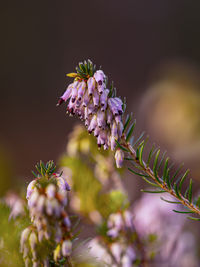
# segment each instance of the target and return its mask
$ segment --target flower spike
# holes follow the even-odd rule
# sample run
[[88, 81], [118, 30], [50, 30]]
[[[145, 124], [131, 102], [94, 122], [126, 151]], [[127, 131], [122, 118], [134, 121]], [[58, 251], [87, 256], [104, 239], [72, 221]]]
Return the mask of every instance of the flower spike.
[[[97, 143], [99, 147], [103, 146], [105, 150], [109, 148], [114, 151], [116, 147], [116, 140], [120, 141], [123, 132], [123, 128], [122, 117], [124, 112], [123, 108], [124, 104], [123, 101], [114, 94], [113, 93], [113, 85], [109, 90], [107, 87], [107, 78], [103, 71], [99, 70], [95, 71], [95, 67], [92, 62], [89, 60], [83, 63], [79, 63], [79, 65], [76, 69], [78, 73], [70, 73], [68, 76], [75, 78], [73, 83], [68, 86], [64, 94], [60, 98], [57, 105], [61, 104], [68, 101], [67, 106], [67, 110], [70, 115], [77, 115], [80, 119], [85, 121], [85, 125], [91, 135], [92, 131], [97, 138]], [[120, 167], [122, 165], [117, 162], [117, 167]], [[123, 158], [123, 152], [119, 155]]]

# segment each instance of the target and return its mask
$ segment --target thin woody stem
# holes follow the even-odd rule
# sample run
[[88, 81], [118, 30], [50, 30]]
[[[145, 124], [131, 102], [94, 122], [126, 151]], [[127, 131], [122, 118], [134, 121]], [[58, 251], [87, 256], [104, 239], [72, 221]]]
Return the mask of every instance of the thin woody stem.
[[[140, 163], [136, 156], [136, 152], [129, 142], [128, 144], [124, 139], [123, 146], [126, 147], [128, 149], [134, 161], [137, 165], [141, 167], [142, 171], [148, 175], [159, 187], [170, 194], [174, 197], [181, 203], [192, 211], [200, 216], [200, 210], [197, 206], [192, 203], [190, 203], [188, 199], [187, 199], [180, 193], [179, 192], [180, 198], [178, 197], [173, 189], [167, 187], [167, 184], [159, 177], [158, 177], [159, 179], [157, 180], [154, 174], [150, 167], [147, 167], [146, 163], [143, 160], [143, 164]], [[158, 180], [159, 180], [163, 183], [158, 183], [160, 182]]]
[[137, 232], [135, 230], [135, 232], [137, 247], [141, 254], [141, 263], [142, 265], [140, 266], [147, 267], [148, 267], [148, 261], [146, 255], [145, 248], [144, 250], [144, 245]]
[[67, 257], [66, 258], [66, 262], [68, 267], [73, 267], [73, 266], [70, 256], [69, 256]]

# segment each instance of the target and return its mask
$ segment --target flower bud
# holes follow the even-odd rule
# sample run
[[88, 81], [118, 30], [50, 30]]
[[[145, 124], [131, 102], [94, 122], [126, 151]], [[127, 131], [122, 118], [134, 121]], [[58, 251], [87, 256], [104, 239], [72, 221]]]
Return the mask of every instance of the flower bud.
[[118, 263], [119, 261], [120, 263], [122, 251], [122, 247], [120, 243], [113, 243], [111, 246], [111, 250], [113, 255]]
[[69, 228], [71, 227], [71, 223], [68, 216], [65, 216], [63, 220], [65, 226]]
[[83, 106], [86, 107], [88, 106], [86, 105], [88, 105], [90, 101], [90, 96], [89, 98], [88, 92], [85, 92], [83, 99]]
[[65, 190], [69, 191], [72, 189], [70, 187], [66, 180], [62, 177], [57, 177], [57, 184], [60, 190], [63, 191], [61, 190], [67, 191]]
[[29, 237], [29, 243], [30, 245], [33, 258], [33, 259], [37, 259], [37, 255], [36, 248], [37, 242], [38, 238], [37, 240], [37, 234], [36, 236], [35, 232], [32, 232]]
[[36, 180], [34, 180], [30, 182], [27, 188], [27, 191], [26, 198], [29, 199], [34, 190], [36, 182]]
[[100, 131], [101, 131], [99, 127], [97, 126], [94, 131], [94, 136], [97, 137], [99, 136]]
[[38, 238], [39, 242], [43, 242], [41, 241], [43, 240], [45, 235], [43, 230], [39, 230], [41, 231], [38, 231]]
[[61, 247], [59, 243], [54, 251], [53, 256], [55, 262], [57, 262], [59, 258], [60, 260], [61, 256]]
[[116, 163], [117, 168], [121, 168], [123, 165], [124, 156], [124, 152], [120, 149], [117, 149], [115, 153], [115, 157]]
[[119, 122], [117, 126], [118, 130], [118, 136], [121, 137], [123, 132], [124, 126], [122, 122]]
[[124, 212], [123, 217], [124, 215], [125, 226], [128, 228], [130, 229], [128, 230], [135, 231], [135, 228], [133, 224], [133, 217], [131, 213], [130, 214], [130, 210], [129, 212], [128, 210]]
[[113, 116], [109, 108], [107, 111], [107, 123], [110, 124], [111, 124], [113, 120]]
[[117, 238], [119, 233], [118, 229], [117, 228], [113, 228], [107, 231], [107, 235], [112, 238]]
[[25, 228], [22, 232], [21, 236], [20, 245], [21, 250], [22, 252], [25, 243], [28, 239], [29, 235], [31, 231], [30, 228], [26, 227], [28, 228]]
[[92, 96], [94, 92], [95, 88], [95, 79], [92, 77], [90, 77], [87, 82], [88, 90], [89, 97], [90, 96]]
[[62, 100], [66, 102], [70, 97], [71, 95], [73, 84], [70, 84], [67, 88], [65, 92], [61, 97]]
[[100, 82], [100, 84], [103, 83], [104, 79], [105, 79], [105, 75], [103, 71], [102, 70], [98, 70], [94, 73], [94, 77], [97, 83], [99, 84]]
[[97, 123], [99, 127], [99, 128], [103, 128], [104, 129], [106, 124], [105, 117], [105, 113], [100, 110], [99, 110], [97, 114]]
[[34, 207], [37, 203], [39, 197], [39, 193], [36, 191], [32, 192], [32, 193], [29, 198], [28, 202], [28, 206], [30, 207]]
[[91, 120], [90, 124], [88, 128], [88, 132], [90, 133], [95, 130], [95, 129], [97, 126], [97, 116], [95, 115], [94, 114]]
[[62, 253], [64, 257], [70, 256], [70, 255], [72, 251], [72, 244], [70, 240], [64, 240], [62, 246]]
[[112, 123], [111, 130], [111, 135], [115, 137], [117, 140], [118, 138], [118, 131], [116, 122], [115, 121]]
[[119, 230], [119, 231], [121, 230], [123, 226], [123, 222], [122, 215], [119, 213], [114, 213], [110, 215], [108, 221], [107, 226], [108, 224], [108, 228], [110, 228], [117, 227], [115, 228]]
[[111, 150], [114, 151], [116, 146], [116, 138], [113, 136], [110, 137], [110, 142]]
[[83, 80], [82, 82], [80, 82], [77, 88], [78, 92], [78, 99], [80, 102], [84, 94], [86, 88], [86, 84]]
[[88, 115], [90, 115], [94, 114], [95, 110], [95, 107], [93, 103], [89, 103], [88, 108]]
[[48, 198], [50, 199], [54, 198], [56, 193], [56, 189], [55, 185], [51, 184], [49, 184], [46, 188], [46, 193]]
[[76, 81], [73, 83], [71, 95], [71, 99], [72, 103], [74, 103], [78, 94], [78, 92], [77, 88], [79, 84], [79, 83], [80, 82]]
[[95, 107], [98, 107], [99, 103], [99, 95], [97, 91], [98, 90], [94, 90], [93, 98], [93, 102]]
[[44, 211], [45, 203], [46, 199], [44, 195], [40, 195], [37, 202], [37, 207], [36, 207], [38, 212], [42, 213]]
[[100, 97], [101, 109], [101, 111], [105, 111], [107, 107], [107, 98], [109, 91], [107, 88], [106, 90], [104, 90]]

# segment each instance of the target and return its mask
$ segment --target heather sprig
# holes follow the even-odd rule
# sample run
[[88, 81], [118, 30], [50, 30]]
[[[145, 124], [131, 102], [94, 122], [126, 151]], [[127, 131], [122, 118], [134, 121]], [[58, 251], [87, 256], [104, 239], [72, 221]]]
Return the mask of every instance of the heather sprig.
[[[75, 115], [85, 122], [85, 125], [91, 135], [92, 131], [94, 135], [97, 139], [97, 143], [100, 148], [102, 145], [105, 150], [109, 148], [114, 151], [116, 146], [116, 141], [121, 139], [123, 131], [122, 117], [125, 109], [125, 104], [120, 98], [116, 96], [116, 90], [112, 85], [109, 89], [106, 74], [101, 70], [96, 70], [96, 68], [90, 60], [79, 63], [80, 64], [76, 69], [78, 73], [72, 73], [67, 76], [74, 77], [74, 81], [69, 85], [64, 93], [60, 98], [57, 105], [67, 101], [67, 112], [71, 115]], [[121, 166], [122, 159], [117, 156], [118, 166]]]
[[[70, 187], [65, 178], [60, 174], [55, 172], [56, 168], [53, 161], [48, 161], [46, 165], [42, 162], [38, 163], [36, 166], [38, 173], [33, 172], [36, 177], [33, 181], [30, 182], [27, 188], [27, 196], [29, 213], [31, 218], [32, 225], [28, 226], [22, 233], [21, 238], [21, 251], [23, 254], [24, 261], [26, 266], [49, 266], [49, 262], [53, 260], [56, 262], [63, 259], [69, 260], [69, 258], [72, 252], [72, 245], [73, 237], [71, 229], [71, 222], [66, 209], [68, 201], [68, 191], [70, 191]], [[54, 252], [52, 256], [52, 251]]]
[[[93, 132], [97, 139], [98, 146], [104, 145], [104, 149], [110, 148], [115, 151], [116, 166], [121, 168], [124, 158], [124, 154], [129, 155], [125, 158], [131, 163], [130, 171], [135, 174], [141, 177], [157, 190], [142, 190], [143, 192], [152, 193], [162, 193], [167, 192], [177, 199], [177, 203], [184, 205], [186, 209], [185, 211], [179, 210], [173, 210], [179, 213], [195, 214], [200, 216], [200, 196], [193, 200], [192, 193], [193, 182], [191, 178], [187, 188], [183, 193], [183, 184], [188, 174], [188, 170], [183, 174], [179, 175], [181, 167], [174, 171], [172, 169], [173, 164], [169, 164], [169, 158], [164, 154], [160, 157], [161, 151], [153, 146], [150, 151], [146, 160], [144, 158], [144, 150], [148, 139], [144, 137], [144, 132], [135, 142], [133, 133], [136, 123], [134, 120], [132, 123], [132, 115], [128, 115], [126, 120], [122, 123], [122, 115], [124, 114], [125, 104], [120, 98], [116, 97], [116, 89], [113, 89], [113, 85], [109, 90], [107, 84], [107, 78], [102, 70], [96, 70], [96, 68], [90, 60], [79, 63], [79, 66], [76, 68], [77, 72], [67, 75], [74, 78], [74, 82], [68, 86], [66, 91], [60, 99], [58, 105], [65, 101], [69, 100], [67, 110], [71, 115], [77, 115], [84, 121], [89, 133]], [[200, 220], [194, 216], [187, 217], [194, 220]], [[170, 202], [172, 201], [162, 198], [165, 201]], [[150, 163], [153, 159], [153, 164]]]
[[[102, 224], [99, 228], [99, 235], [92, 240], [90, 245], [91, 247], [91, 254], [95, 256], [110, 266], [120, 266], [124, 267], [139, 266], [148, 266], [147, 263], [151, 259], [147, 258], [144, 242], [139, 236], [137, 232], [133, 223], [133, 214], [127, 209], [121, 209], [116, 212], [110, 214], [105, 223]], [[101, 249], [103, 253], [102, 253], [98, 254]]]
[[[193, 181], [190, 178], [189, 184], [185, 190], [183, 189], [183, 185], [189, 173], [189, 169], [182, 173], [183, 163], [177, 169], [173, 169], [174, 163], [170, 162], [170, 158], [166, 154], [166, 152], [162, 153], [161, 154], [161, 150], [153, 145], [148, 153], [147, 157], [144, 156], [145, 147], [148, 141], [148, 138], [144, 138], [144, 132], [137, 138], [139, 139], [134, 140], [133, 131], [136, 124], [135, 119], [132, 123], [132, 115], [128, 115], [125, 122], [124, 127], [124, 131], [123, 136], [117, 146], [126, 153], [127, 157], [124, 158], [130, 163], [130, 167], [128, 167], [128, 170], [144, 179], [150, 186], [155, 188], [155, 190], [141, 190], [142, 192], [151, 193], [164, 193], [166, 192], [173, 196], [177, 201], [172, 201], [161, 197], [162, 200], [173, 204], [173, 203], [182, 204], [185, 208], [185, 210], [173, 210], [174, 212], [192, 215], [190, 214], [200, 216], [200, 196], [193, 199], [192, 194]], [[193, 216], [188, 216], [189, 219], [200, 221], [200, 218]]]

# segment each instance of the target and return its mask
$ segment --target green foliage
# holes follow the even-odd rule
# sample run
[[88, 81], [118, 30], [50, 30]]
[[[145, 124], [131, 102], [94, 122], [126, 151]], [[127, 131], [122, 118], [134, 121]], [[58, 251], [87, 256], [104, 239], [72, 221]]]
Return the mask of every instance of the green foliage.
[[[172, 170], [173, 163], [170, 167], [169, 164], [170, 158], [166, 156], [166, 151], [161, 155], [160, 148], [156, 149], [154, 144], [151, 148], [149, 152], [145, 162], [144, 156], [144, 152], [147, 139], [143, 139], [144, 133], [142, 133], [132, 146], [128, 141], [131, 140], [133, 134], [133, 130], [135, 126], [135, 122], [131, 124], [132, 115], [128, 115], [124, 125], [124, 132], [125, 138], [117, 145], [122, 149], [127, 152], [130, 156], [124, 159], [136, 163], [131, 165], [131, 168], [128, 168], [131, 172], [141, 177], [149, 184], [154, 187], [160, 187], [162, 190], [142, 190], [142, 192], [151, 193], [161, 193], [168, 192], [179, 200], [178, 202], [185, 206], [186, 210], [182, 211], [174, 211], [181, 213], [192, 213], [200, 215], [200, 200], [192, 202], [192, 179], [190, 179], [189, 185], [184, 191], [183, 185], [189, 173], [189, 170], [186, 170], [183, 174], [179, 174], [184, 164], [182, 164], [175, 170]], [[128, 130], [129, 123], [131, 125]], [[137, 170], [134, 169], [139, 169], [139, 173]], [[195, 216], [193, 219], [197, 219]], [[151, 164], [152, 170], [150, 167]], [[166, 202], [173, 203], [168, 201]]]
[[20, 253], [19, 248], [20, 240], [20, 236], [22, 231], [30, 222], [28, 218], [26, 217], [18, 217], [17, 219], [13, 220], [14, 219], [9, 220], [10, 209], [4, 204], [0, 202], [0, 220], [1, 224], [0, 229], [0, 265], [1, 267], [10, 266], [8, 267], [24, 266], [22, 255]]
[[118, 190], [113, 190], [110, 192], [104, 189], [104, 184], [108, 184], [112, 182], [112, 177], [116, 175], [116, 179], [120, 179], [120, 174], [124, 170], [117, 171], [114, 164], [113, 153], [110, 151], [99, 150], [97, 147], [95, 138], [86, 131], [83, 127], [77, 126], [71, 135], [67, 147], [67, 151], [68, 153], [63, 156], [60, 161], [60, 165], [71, 169], [72, 173], [72, 193], [75, 197], [71, 196], [73, 203], [73, 199], [78, 200], [79, 204], [77, 204], [79, 212], [84, 216], [89, 217], [91, 212], [98, 211], [103, 218], [107, 218], [111, 212], [115, 212], [121, 209], [127, 205], [126, 197]]
[[84, 62], [80, 62], [78, 66], [76, 68], [77, 73], [71, 73], [67, 74], [67, 76], [80, 79], [88, 79], [88, 78], [93, 76], [95, 71], [96, 71], [96, 67], [92, 62], [92, 61], [88, 59], [87, 61], [85, 60]]
[[110, 201], [109, 206], [111, 213], [115, 213], [120, 210], [127, 209], [129, 205], [129, 203], [126, 195], [119, 190], [112, 190], [109, 194], [109, 199]]
[[45, 178], [48, 178], [49, 177], [55, 172], [56, 168], [56, 167], [53, 161], [49, 161], [45, 164], [41, 161], [38, 163], [37, 163], [35, 167], [38, 172], [38, 174], [36, 174], [33, 170], [32, 172], [36, 178], [41, 176]]

